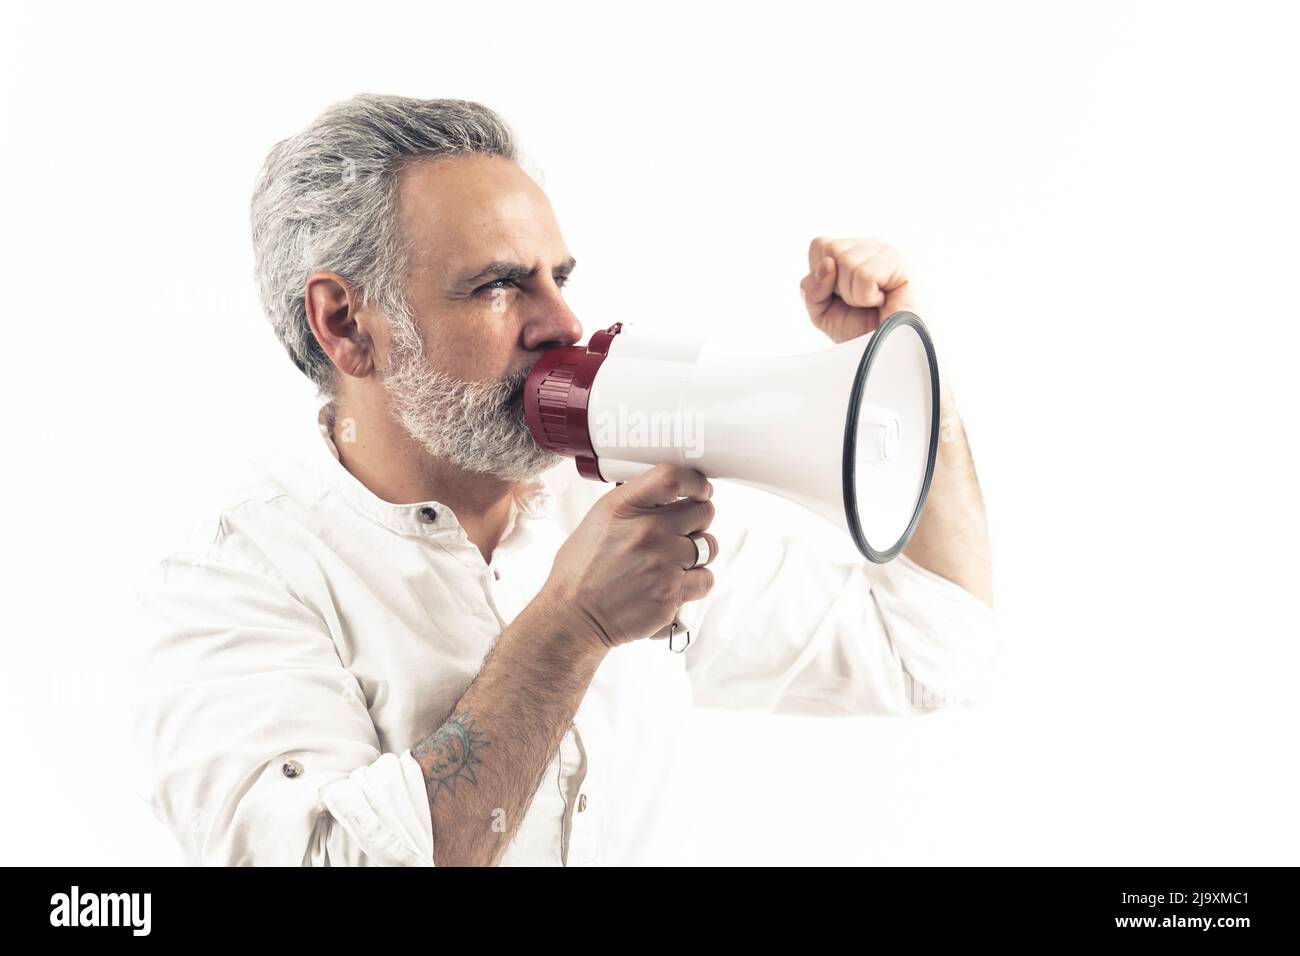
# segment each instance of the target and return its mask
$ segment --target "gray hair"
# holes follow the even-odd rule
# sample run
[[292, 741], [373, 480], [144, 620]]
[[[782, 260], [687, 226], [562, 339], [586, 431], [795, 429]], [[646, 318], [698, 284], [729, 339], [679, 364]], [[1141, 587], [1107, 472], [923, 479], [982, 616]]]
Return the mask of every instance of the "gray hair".
[[399, 228], [397, 189], [399, 171], [409, 164], [437, 156], [477, 153], [521, 161], [511, 129], [496, 112], [478, 103], [459, 99], [424, 99], [364, 93], [330, 107], [303, 131], [274, 145], [263, 166], [250, 202], [256, 277], [264, 311], [294, 363], [314, 382], [322, 396], [335, 396], [334, 366], [314, 337], [306, 317], [305, 280], [314, 271], [333, 271], [358, 287], [364, 305], [374, 305], [409, 339], [413, 324], [404, 288], [407, 260]]

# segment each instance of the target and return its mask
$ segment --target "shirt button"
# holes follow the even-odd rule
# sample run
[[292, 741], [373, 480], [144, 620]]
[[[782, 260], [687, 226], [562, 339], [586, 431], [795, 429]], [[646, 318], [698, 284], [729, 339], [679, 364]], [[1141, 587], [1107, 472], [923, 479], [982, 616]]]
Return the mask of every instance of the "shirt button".
[[420, 518], [423, 521], [427, 523], [431, 523], [435, 521], [437, 516], [435, 509], [426, 506], [421, 508], [419, 512]]
[[578, 812], [584, 812], [587, 805], [587, 795], [584, 793], [580, 794], [580, 795], [577, 807]]
[[291, 778], [295, 778], [299, 776], [303, 773], [303, 767], [297, 760], [288, 760], [282, 766], [282, 774], [286, 777]]
[[500, 580], [501, 575], [499, 569], [493, 567], [493, 575], [496, 580]]

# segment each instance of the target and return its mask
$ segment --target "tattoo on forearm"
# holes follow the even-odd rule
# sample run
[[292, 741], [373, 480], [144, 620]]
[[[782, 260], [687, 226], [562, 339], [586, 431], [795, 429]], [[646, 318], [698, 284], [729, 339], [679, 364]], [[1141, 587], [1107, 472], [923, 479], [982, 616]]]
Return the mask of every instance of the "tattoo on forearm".
[[424, 769], [429, 799], [432, 804], [443, 790], [455, 794], [457, 782], [466, 781], [471, 784], [478, 784], [473, 766], [480, 763], [479, 752], [489, 745], [483, 734], [476, 731], [468, 709], [458, 716], [452, 717], [412, 749], [412, 754]]

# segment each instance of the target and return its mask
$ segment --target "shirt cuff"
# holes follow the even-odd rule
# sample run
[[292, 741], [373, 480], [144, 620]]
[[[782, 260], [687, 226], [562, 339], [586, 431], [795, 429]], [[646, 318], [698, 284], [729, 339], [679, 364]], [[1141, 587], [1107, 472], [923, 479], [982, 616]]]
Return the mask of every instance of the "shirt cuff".
[[385, 866], [433, 866], [432, 825], [424, 774], [408, 748], [400, 754], [385, 753], [368, 766], [361, 767], [320, 789], [320, 800], [355, 844], [366, 854], [368, 864]]

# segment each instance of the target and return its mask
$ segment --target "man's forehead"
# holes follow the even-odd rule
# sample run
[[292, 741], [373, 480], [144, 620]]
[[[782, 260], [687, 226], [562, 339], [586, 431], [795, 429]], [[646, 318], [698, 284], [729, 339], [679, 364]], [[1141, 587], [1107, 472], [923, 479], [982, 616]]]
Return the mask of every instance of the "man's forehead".
[[550, 205], [541, 189], [513, 163], [498, 157], [466, 156], [419, 163], [403, 172], [400, 188], [404, 234], [417, 258], [437, 262], [442, 268], [457, 269], [484, 259], [544, 257], [553, 254], [566, 255]]

